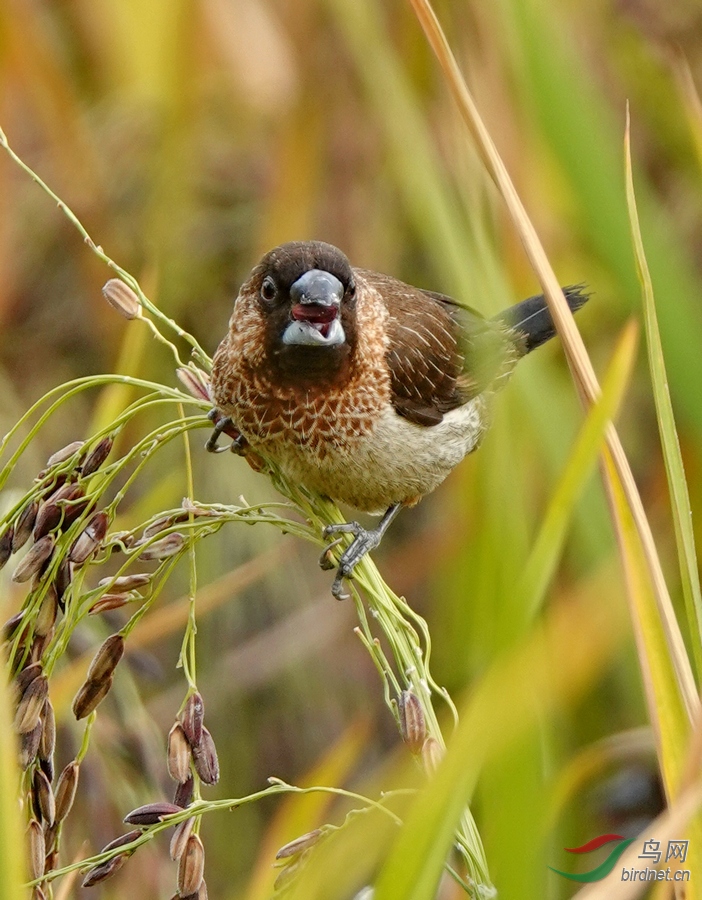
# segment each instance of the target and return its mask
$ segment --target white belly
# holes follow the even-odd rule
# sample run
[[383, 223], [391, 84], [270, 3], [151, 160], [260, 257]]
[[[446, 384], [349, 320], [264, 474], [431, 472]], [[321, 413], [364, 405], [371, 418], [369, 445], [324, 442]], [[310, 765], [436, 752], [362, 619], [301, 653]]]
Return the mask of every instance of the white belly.
[[331, 498], [368, 512], [380, 513], [394, 503], [415, 501], [438, 486], [464, 457], [476, 448], [487, 425], [485, 403], [480, 396], [465, 405], [446, 414], [439, 424], [427, 427], [414, 424], [400, 416], [389, 405], [383, 412], [371, 433], [343, 446], [320, 459], [289, 447], [280, 462], [286, 475]]

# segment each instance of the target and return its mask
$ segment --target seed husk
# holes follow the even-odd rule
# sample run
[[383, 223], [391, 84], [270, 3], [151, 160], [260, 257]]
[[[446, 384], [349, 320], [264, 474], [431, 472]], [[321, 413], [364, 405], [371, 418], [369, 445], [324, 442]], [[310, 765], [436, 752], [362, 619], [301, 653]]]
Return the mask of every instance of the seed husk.
[[46, 900], [46, 896], [44, 892], [41, 887], [35, 886], [32, 891], [32, 900]]
[[29, 685], [34, 679], [43, 673], [43, 665], [39, 662], [34, 662], [27, 666], [18, 673], [13, 682], [13, 691], [15, 700], [18, 704], [22, 696]]
[[9, 559], [12, 553], [12, 547], [14, 535], [14, 526], [9, 526], [0, 536], [0, 569], [3, 568]]
[[191, 749], [181, 724], [177, 722], [172, 727], [168, 736], [168, 750], [167, 763], [170, 776], [177, 782], [181, 784], [187, 781], [190, 775]]
[[101, 854], [131, 843], [143, 833], [137, 829], [136, 830], [132, 830], [116, 838], [103, 847], [101, 851]]
[[171, 859], [174, 861], [179, 860], [185, 849], [188, 840], [191, 834], [195, 821], [195, 817], [190, 817], [176, 826], [170, 844], [169, 850]]
[[424, 712], [418, 697], [411, 690], [403, 690], [400, 695], [398, 702], [399, 719], [402, 739], [414, 755], [420, 753], [427, 735]]
[[22, 583], [27, 581], [34, 575], [39, 572], [52, 555], [56, 541], [52, 535], [46, 535], [32, 546], [15, 570], [12, 576], [12, 580], [17, 583]]
[[113, 439], [108, 436], [100, 440], [86, 458], [81, 467], [82, 476], [87, 478], [100, 468], [107, 458], [113, 447]]
[[436, 771], [444, 756], [444, 752], [438, 741], [430, 735], [425, 741], [421, 751], [425, 769], [427, 773], [432, 774]]
[[64, 768], [59, 777], [57, 782], [55, 794], [55, 820], [57, 823], [63, 821], [71, 810], [76, 794], [80, 772], [79, 765], [74, 759]]
[[32, 500], [23, 508], [14, 526], [14, 533], [12, 541], [12, 552], [15, 553], [24, 545], [31, 535], [35, 522], [39, 506], [37, 500]]
[[182, 808], [173, 804], [164, 801], [143, 805], [131, 811], [124, 819], [124, 823], [140, 826], [149, 826], [161, 822], [163, 818], [178, 812], [182, 812]]
[[191, 395], [206, 402], [211, 402], [209, 387], [208, 378], [205, 372], [195, 367], [183, 367], [176, 368], [176, 373], [178, 378]]
[[143, 560], [162, 560], [171, 557], [180, 551], [185, 542], [185, 538], [181, 533], [173, 532], [156, 541], [148, 546], [141, 552], [140, 557]]
[[220, 771], [216, 749], [213, 738], [207, 728], [203, 726], [200, 744], [192, 748], [193, 761], [196, 771], [200, 778], [205, 784], [213, 785], [219, 781]]
[[192, 801], [194, 793], [194, 780], [192, 775], [183, 783], [177, 786], [174, 796], [174, 802], [179, 808], [183, 809], [187, 807]]
[[43, 675], [38, 675], [29, 684], [25, 690], [19, 703], [15, 717], [14, 724], [15, 731], [20, 735], [34, 730], [39, 723], [42, 710], [48, 694], [48, 679]]
[[87, 888], [95, 885], [106, 880], [119, 871], [124, 864], [128, 857], [128, 854], [120, 854], [93, 868], [88, 871], [82, 883], [82, 887]]
[[40, 759], [44, 762], [48, 762], [52, 761], [55, 748], [56, 734], [56, 727], [54, 711], [51, 702], [47, 696], [43, 709], [41, 719], [41, 735], [38, 752]]
[[94, 657], [89, 667], [86, 677], [86, 681], [90, 681], [98, 683], [111, 676], [122, 657], [124, 653], [124, 638], [120, 633], [112, 635], [105, 640]]
[[85, 496], [83, 489], [78, 485], [70, 485], [71, 490], [66, 492], [66, 495], [62, 498], [63, 514], [63, 520], [61, 524], [62, 531], [66, 531], [85, 511], [92, 501], [90, 497]]
[[299, 871], [302, 863], [302, 856], [301, 858], [285, 866], [279, 873], [274, 882], [273, 888], [275, 892], [279, 890], [285, 885], [288, 884]]
[[106, 535], [109, 521], [107, 514], [103, 510], [93, 514], [85, 529], [81, 533], [73, 544], [69, 553], [69, 558], [73, 563], [80, 565], [84, 563], [96, 552]]
[[49, 780], [41, 769], [35, 769], [33, 780], [33, 791], [37, 805], [41, 813], [42, 820], [49, 826], [53, 825], [55, 818], [55, 800]]
[[148, 585], [152, 579], [152, 575], [148, 573], [133, 573], [124, 576], [120, 576], [115, 579], [108, 577], [101, 579], [98, 583], [98, 587], [103, 587], [109, 584], [111, 591], [116, 593], [132, 591], [141, 587]]
[[46, 462], [46, 468], [49, 469], [65, 461], [75, 454], [83, 447], [84, 443], [83, 441], [74, 441], [52, 454]]
[[126, 605], [134, 599], [136, 596], [128, 593], [119, 593], [113, 594], [105, 594], [89, 608], [89, 615], [96, 615], [106, 611], [117, 609]]
[[73, 701], [72, 708], [74, 715], [78, 721], [91, 714], [102, 701], [112, 687], [113, 679], [113, 675], [109, 675], [99, 682], [88, 680], [82, 685]]
[[[47, 873], [58, 867], [59, 855], [58, 849], [54, 849], [46, 853], [45, 862], [45, 873]], [[46, 830], [45, 832], [45, 842], [46, 840]]]
[[56, 621], [58, 610], [58, 596], [55, 586], [52, 582], [48, 587], [39, 609], [35, 622], [35, 634], [41, 637], [47, 636], [52, 630]]
[[61, 508], [54, 501], [46, 501], [40, 506], [33, 531], [34, 540], [38, 540], [55, 529], [61, 520], [62, 512]]
[[20, 610], [6, 621], [2, 627], [2, 640], [9, 641], [14, 638], [20, 625], [25, 617], [25, 610]]
[[40, 720], [35, 728], [31, 731], [23, 733], [19, 735], [19, 763], [23, 771], [26, 771], [32, 764], [36, 758], [38, 753], [42, 729], [42, 723]]
[[31, 819], [27, 830], [28, 834], [29, 862], [30, 876], [32, 880], [40, 878], [44, 873], [46, 849], [44, 835], [42, 827], [37, 820]]
[[204, 873], [204, 847], [198, 834], [190, 834], [183, 852], [179, 860], [177, 884], [178, 890], [182, 897], [186, 897], [197, 892], [202, 882]]
[[276, 859], [284, 859], [296, 856], [316, 844], [322, 835], [321, 829], [315, 829], [300, 836], [284, 845], [276, 854]]
[[201, 742], [204, 717], [204, 700], [199, 692], [195, 692], [188, 697], [180, 717], [181, 723], [186, 737], [191, 747], [196, 747]]
[[127, 320], [132, 320], [141, 317], [142, 313], [141, 306], [138, 296], [131, 287], [119, 278], [112, 278], [106, 282], [102, 289], [102, 293], [108, 304]]
[[65, 605], [64, 596], [70, 585], [71, 581], [71, 565], [69, 559], [64, 557], [58, 567], [55, 577], [54, 584], [56, 589], [59, 606], [65, 612]]

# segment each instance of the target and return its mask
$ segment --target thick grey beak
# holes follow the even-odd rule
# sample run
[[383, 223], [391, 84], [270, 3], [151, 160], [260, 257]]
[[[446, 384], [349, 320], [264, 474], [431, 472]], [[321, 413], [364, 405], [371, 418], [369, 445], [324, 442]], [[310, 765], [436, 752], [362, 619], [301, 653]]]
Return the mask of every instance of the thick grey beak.
[[341, 303], [344, 295], [344, 289], [341, 281], [328, 272], [316, 269], [307, 271], [294, 282], [290, 288], [291, 310], [291, 321], [282, 334], [282, 344], [310, 347], [335, 347], [345, 343], [346, 337], [340, 318]]
[[294, 282], [290, 289], [290, 296], [293, 304], [313, 304], [321, 306], [334, 306], [339, 307], [343, 298], [344, 290], [342, 283], [334, 276], [328, 272], [321, 270], [314, 269], [306, 272]]

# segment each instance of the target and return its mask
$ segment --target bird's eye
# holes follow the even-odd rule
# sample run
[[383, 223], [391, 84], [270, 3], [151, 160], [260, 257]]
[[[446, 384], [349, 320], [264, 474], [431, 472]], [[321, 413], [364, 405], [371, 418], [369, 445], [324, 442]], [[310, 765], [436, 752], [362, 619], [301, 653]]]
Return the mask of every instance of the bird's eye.
[[356, 284], [354, 280], [350, 280], [347, 290], [348, 298], [353, 298], [356, 293]]
[[270, 302], [276, 298], [277, 290], [274, 280], [270, 277], [266, 277], [262, 284], [261, 291], [261, 295], [264, 300]]

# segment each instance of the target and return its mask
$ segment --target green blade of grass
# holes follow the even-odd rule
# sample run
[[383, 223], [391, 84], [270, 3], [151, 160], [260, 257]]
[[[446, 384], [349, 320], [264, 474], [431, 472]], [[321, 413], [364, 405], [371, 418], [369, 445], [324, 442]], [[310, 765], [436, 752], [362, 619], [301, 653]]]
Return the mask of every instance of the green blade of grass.
[[519, 592], [527, 605], [529, 617], [533, 617], [541, 605], [559, 560], [573, 511], [593, 470], [604, 440], [607, 425], [616, 415], [629, 383], [636, 354], [637, 330], [632, 321], [622, 334], [604, 379], [602, 395], [589, 410], [549, 505], [526, 565]]
[[702, 598], [692, 522], [690, 501], [672, 405], [658, 324], [652, 283], [645, 253], [636, 204], [631, 160], [629, 112], [627, 108], [627, 121], [625, 139], [625, 165], [627, 200], [632, 237], [642, 294], [648, 359], [663, 455], [671, 501], [682, 586], [691, 639], [698, 677], [702, 671]]

